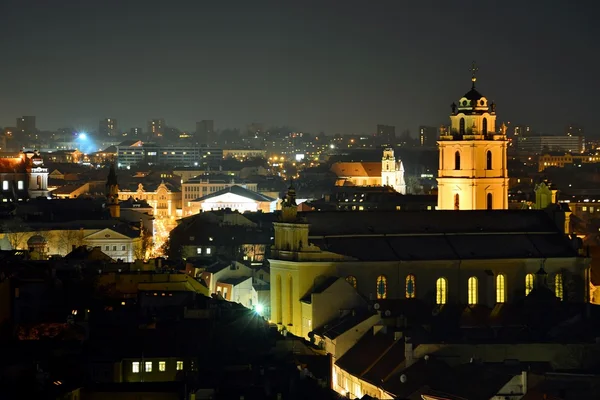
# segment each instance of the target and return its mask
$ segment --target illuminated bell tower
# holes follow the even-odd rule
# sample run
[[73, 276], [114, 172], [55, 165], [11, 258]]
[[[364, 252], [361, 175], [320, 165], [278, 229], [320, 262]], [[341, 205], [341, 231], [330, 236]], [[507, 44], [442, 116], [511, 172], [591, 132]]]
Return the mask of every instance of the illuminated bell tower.
[[396, 161], [393, 149], [391, 148], [385, 148], [383, 152], [382, 163], [382, 186], [395, 186], [396, 176]]
[[458, 104], [452, 103], [451, 124], [449, 130], [441, 130], [439, 139], [438, 210], [491, 210], [508, 208], [508, 185], [506, 125], [502, 126], [500, 134], [496, 132], [496, 107], [477, 91], [475, 86], [477, 69], [473, 62], [472, 73], [472, 86], [470, 91], [460, 98]]
[[110, 169], [107, 180], [106, 186], [107, 206], [110, 212], [111, 218], [120, 218], [120, 208], [118, 196], [118, 185], [117, 176], [115, 170], [114, 164], [111, 164]]

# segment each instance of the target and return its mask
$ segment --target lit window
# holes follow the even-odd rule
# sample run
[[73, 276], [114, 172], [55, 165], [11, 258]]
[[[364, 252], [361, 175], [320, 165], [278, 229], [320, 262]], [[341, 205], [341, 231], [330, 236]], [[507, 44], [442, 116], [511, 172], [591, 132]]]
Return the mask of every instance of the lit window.
[[582, 209], [582, 211], [587, 211], [587, 206], [583, 206]]
[[506, 299], [506, 297], [505, 276], [500, 274], [496, 278], [496, 303], [505, 303]]
[[4, 180], [2, 185], [2, 189], [4, 190], [8, 190], [9, 186], [9, 182], [5, 180]]
[[405, 292], [406, 298], [415, 298], [415, 291], [416, 287], [415, 283], [415, 277], [413, 274], [409, 274], [406, 278], [406, 285]]
[[206, 254], [209, 255], [211, 254], [211, 248], [207, 247], [206, 250]]
[[377, 299], [386, 299], [387, 297], [387, 278], [383, 275], [381, 275], [377, 277], [376, 286]]
[[165, 372], [166, 370], [166, 362], [164, 361], [159, 361], [159, 371], [161, 372]]
[[24, 188], [24, 181], [20, 180], [18, 182], [18, 190], [23, 190]]
[[152, 372], [152, 362], [150, 361], [146, 361], [145, 364], [145, 372]]
[[532, 273], [526, 275], [525, 282], [526, 285], [525, 290], [526, 295], [527, 295], [533, 290], [534, 284], [534, 274], [530, 274]]
[[346, 277], [346, 281], [350, 284], [351, 284], [354, 289], [357, 289], [357, 280], [355, 276], [350, 275]]
[[447, 300], [447, 279], [442, 277], [436, 280], [436, 304], [441, 305], [446, 304]]
[[562, 273], [557, 273], [555, 276], [555, 294], [562, 302], [564, 293], [563, 292], [563, 277]]
[[132, 373], [139, 373], [140, 371], [140, 363], [138, 362], [132, 362]]
[[473, 305], [477, 304], [478, 298], [478, 282], [476, 277], [470, 277], [468, 280], [468, 303], [469, 305]]
[[179, 370], [183, 370], [183, 361], [177, 361], [176, 364], [176, 370], [181, 371]]
[[199, 247], [197, 249], [197, 254], [202, 254], [202, 249], [203, 248]]

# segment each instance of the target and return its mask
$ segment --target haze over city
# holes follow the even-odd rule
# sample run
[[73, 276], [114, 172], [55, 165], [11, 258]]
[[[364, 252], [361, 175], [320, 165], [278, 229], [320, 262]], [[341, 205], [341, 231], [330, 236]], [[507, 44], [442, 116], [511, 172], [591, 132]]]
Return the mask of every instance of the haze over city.
[[6, 58], [0, 67], [0, 126], [13, 126], [15, 115], [36, 115], [40, 130], [53, 130], [71, 125], [80, 130], [96, 130], [98, 120], [105, 117], [118, 118], [120, 127], [145, 126], [148, 119], [163, 116], [169, 125], [191, 132], [199, 119], [214, 119], [218, 128], [239, 128], [258, 120], [269, 126], [289, 126], [298, 131], [336, 133], [372, 133], [377, 122], [396, 126], [398, 131], [409, 129], [414, 137], [419, 124], [438, 126], [443, 123], [450, 104], [468, 86], [470, 62], [477, 59], [479, 67], [479, 89], [500, 105], [504, 119], [533, 125], [546, 134], [556, 134], [572, 120], [589, 127], [599, 124], [592, 110], [598, 108], [600, 54], [596, 50], [600, 29], [594, 19], [595, 1], [503, 2], [501, 7], [494, 3], [478, 1], [278, 2], [274, 1], [164, 2], [132, 1], [4, 1], [0, 6], [4, 24], [0, 49]]

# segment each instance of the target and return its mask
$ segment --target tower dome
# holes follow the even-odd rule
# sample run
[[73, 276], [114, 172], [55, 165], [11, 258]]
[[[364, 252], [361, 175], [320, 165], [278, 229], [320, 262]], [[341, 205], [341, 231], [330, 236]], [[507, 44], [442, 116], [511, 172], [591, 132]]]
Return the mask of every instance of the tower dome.
[[43, 246], [47, 245], [47, 241], [43, 236], [39, 235], [35, 235], [31, 237], [30, 237], [27, 242], [28, 247]]

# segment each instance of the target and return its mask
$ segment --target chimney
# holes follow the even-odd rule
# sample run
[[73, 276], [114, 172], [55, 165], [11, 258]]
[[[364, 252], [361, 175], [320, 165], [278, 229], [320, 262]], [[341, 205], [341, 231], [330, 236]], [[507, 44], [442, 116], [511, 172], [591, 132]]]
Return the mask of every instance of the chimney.
[[414, 355], [413, 344], [409, 342], [410, 337], [409, 339], [408, 336], [405, 340], [405, 352], [406, 368], [410, 367], [414, 362]]

